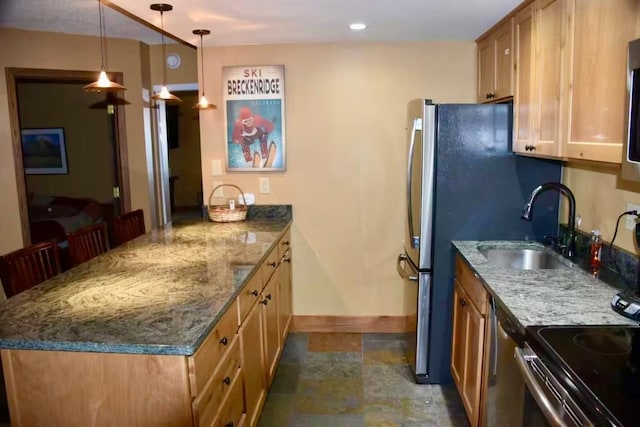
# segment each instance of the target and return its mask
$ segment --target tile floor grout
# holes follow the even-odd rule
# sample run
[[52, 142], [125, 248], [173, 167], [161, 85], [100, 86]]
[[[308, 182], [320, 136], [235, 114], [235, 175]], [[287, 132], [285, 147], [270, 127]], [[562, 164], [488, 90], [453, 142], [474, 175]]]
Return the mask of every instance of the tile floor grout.
[[296, 333], [290, 335], [285, 344], [278, 369], [263, 409], [259, 425], [263, 427], [300, 426], [354, 426], [421, 426], [468, 427], [467, 418], [454, 385], [415, 385], [404, 351], [404, 344], [401, 334]]

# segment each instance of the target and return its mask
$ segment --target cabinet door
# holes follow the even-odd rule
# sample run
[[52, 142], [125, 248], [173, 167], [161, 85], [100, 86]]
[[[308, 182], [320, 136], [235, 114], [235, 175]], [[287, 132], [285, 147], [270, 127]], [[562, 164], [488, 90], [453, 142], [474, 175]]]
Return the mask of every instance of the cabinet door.
[[513, 18], [509, 20], [496, 29], [493, 35], [495, 50], [495, 86], [494, 91], [495, 99], [503, 98], [513, 96]]
[[560, 88], [562, 72], [562, 54], [564, 42], [563, 11], [564, 0], [539, 0], [535, 30], [537, 42], [537, 54], [535, 58], [536, 66], [537, 112], [535, 120], [537, 130], [537, 140], [534, 144], [534, 153], [552, 156], [561, 156], [560, 146], [560, 112], [561, 92]]
[[515, 58], [514, 118], [514, 139], [513, 148], [515, 152], [527, 153], [531, 152], [527, 148], [534, 144], [535, 140], [534, 117], [536, 110], [534, 106], [536, 101], [533, 90], [534, 66], [534, 16], [535, 4], [533, 3], [516, 14], [514, 18]]
[[479, 42], [477, 47], [478, 51], [478, 93], [477, 95], [479, 103], [488, 102], [492, 101], [492, 96], [494, 92], [495, 70], [495, 46], [491, 34]]
[[267, 377], [267, 384], [270, 386], [277, 367], [278, 356], [280, 352], [281, 344], [281, 340], [279, 328], [278, 307], [279, 269], [275, 271], [263, 291], [261, 302], [263, 313], [263, 322], [265, 357], [265, 366]]
[[478, 426], [479, 422], [483, 365], [483, 356], [485, 333], [485, 319], [473, 305], [458, 281], [456, 279], [454, 290], [454, 315], [451, 367], [452, 375], [472, 427]]
[[279, 283], [280, 287], [278, 292], [279, 294], [279, 325], [281, 336], [281, 342], [284, 343], [287, 337], [292, 318], [292, 293], [291, 270], [291, 250], [289, 249], [283, 256], [278, 268], [279, 272]]
[[260, 412], [267, 395], [266, 371], [264, 363], [263, 328], [262, 305], [256, 303], [247, 315], [239, 332], [241, 351], [241, 364], [244, 380], [244, 394], [248, 425], [255, 426], [258, 420]]
[[568, 0], [568, 11], [571, 18], [568, 42], [570, 71], [568, 84], [569, 120], [566, 157], [616, 163], [620, 163], [625, 132], [625, 119], [627, 52], [628, 42], [636, 37], [636, 19], [640, 3], [636, 0]]
[[456, 278], [454, 282], [454, 297], [452, 339], [451, 362], [451, 371], [454, 382], [461, 396], [463, 392], [463, 381], [465, 349], [466, 324], [464, 318], [465, 307], [462, 303], [463, 299], [461, 286]]

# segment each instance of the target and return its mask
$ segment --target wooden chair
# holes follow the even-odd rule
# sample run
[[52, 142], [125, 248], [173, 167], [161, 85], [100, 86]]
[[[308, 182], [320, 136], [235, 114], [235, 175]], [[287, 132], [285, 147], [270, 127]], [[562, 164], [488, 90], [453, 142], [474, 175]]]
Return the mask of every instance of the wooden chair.
[[34, 286], [60, 273], [60, 261], [58, 248], [56, 239], [38, 243], [26, 248], [15, 251], [0, 257], [0, 278], [6, 297], [9, 298]]
[[142, 208], [122, 215], [114, 219], [112, 230], [114, 244], [117, 246], [129, 241], [141, 235], [145, 234], [144, 214]]
[[76, 266], [93, 258], [109, 250], [109, 244], [107, 234], [107, 227], [105, 222], [85, 227], [73, 232], [67, 233], [68, 249], [70, 262], [72, 267]]

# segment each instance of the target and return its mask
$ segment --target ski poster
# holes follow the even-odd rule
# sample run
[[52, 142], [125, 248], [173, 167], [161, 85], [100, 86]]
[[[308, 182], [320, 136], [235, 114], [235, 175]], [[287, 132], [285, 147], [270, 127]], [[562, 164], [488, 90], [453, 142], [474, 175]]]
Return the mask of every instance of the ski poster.
[[270, 65], [268, 66], [244, 66], [222, 67], [224, 116], [225, 120], [227, 171], [285, 171], [285, 127], [284, 104], [284, 65]]

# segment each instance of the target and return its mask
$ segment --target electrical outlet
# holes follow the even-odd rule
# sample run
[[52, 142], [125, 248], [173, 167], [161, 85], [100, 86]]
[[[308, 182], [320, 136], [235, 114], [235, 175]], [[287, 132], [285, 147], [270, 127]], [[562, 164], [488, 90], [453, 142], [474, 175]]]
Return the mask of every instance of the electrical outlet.
[[266, 177], [260, 177], [259, 180], [260, 193], [265, 194], [271, 193], [270, 192], [270, 179]]
[[[626, 215], [625, 228], [628, 230], [633, 230], [635, 229], [636, 221], [636, 216], [630, 215]], [[640, 205], [631, 203], [627, 203], [626, 211], [637, 210], [640, 214]]]
[[[219, 187], [214, 191], [213, 196], [215, 198], [223, 198], [224, 196], [223, 187]], [[214, 188], [218, 186], [223, 184], [223, 182], [217, 181], [216, 180], [213, 184]]]

